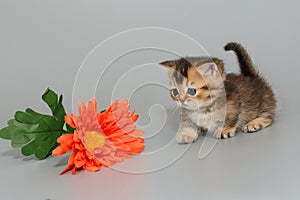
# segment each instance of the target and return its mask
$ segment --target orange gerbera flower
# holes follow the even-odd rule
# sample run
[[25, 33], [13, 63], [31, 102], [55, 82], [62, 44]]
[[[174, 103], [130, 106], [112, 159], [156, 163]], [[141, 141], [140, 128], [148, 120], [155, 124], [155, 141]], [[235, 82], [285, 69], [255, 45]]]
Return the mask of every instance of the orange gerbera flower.
[[97, 103], [95, 99], [91, 99], [86, 107], [81, 100], [78, 105], [79, 117], [72, 114], [65, 116], [65, 122], [75, 129], [74, 134], [65, 134], [58, 138], [57, 142], [61, 144], [51, 153], [55, 156], [62, 155], [69, 151], [72, 151], [68, 163], [68, 167], [61, 172], [61, 174], [71, 170], [74, 175], [77, 170], [84, 169], [94, 172], [100, 170], [101, 166], [109, 167], [117, 162], [121, 162], [126, 158], [131, 157], [131, 154], [137, 154], [144, 150], [143, 139], [139, 137], [144, 134], [142, 130], [136, 130], [134, 123], [138, 118], [134, 111], [133, 112], [129, 112], [130, 107], [127, 100], [122, 101], [120, 102], [117, 100], [102, 113], [97, 113]]

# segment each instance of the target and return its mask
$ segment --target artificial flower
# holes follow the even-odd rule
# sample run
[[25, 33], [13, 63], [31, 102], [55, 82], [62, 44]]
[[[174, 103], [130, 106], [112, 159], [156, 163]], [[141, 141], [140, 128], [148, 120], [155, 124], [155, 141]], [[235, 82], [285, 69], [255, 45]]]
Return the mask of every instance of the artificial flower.
[[95, 99], [92, 99], [87, 106], [81, 101], [78, 103], [79, 117], [72, 114], [65, 116], [65, 122], [73, 128], [75, 129], [74, 134], [65, 134], [58, 138], [57, 141], [60, 145], [53, 151], [52, 155], [58, 156], [70, 151], [72, 152], [69, 158], [68, 165], [61, 173], [62, 174], [70, 170], [74, 174], [79, 170], [83, 169], [94, 172], [100, 170], [101, 166], [108, 167], [118, 162], [122, 162], [125, 158], [130, 158], [132, 154], [137, 154], [144, 150], [144, 140], [139, 136], [143, 136], [143, 131], [137, 130], [134, 124], [138, 117], [133, 110], [133, 112], [129, 112], [130, 107], [127, 100], [124, 100], [120, 102], [117, 100], [110, 105], [104, 112], [97, 112], [97, 103]]

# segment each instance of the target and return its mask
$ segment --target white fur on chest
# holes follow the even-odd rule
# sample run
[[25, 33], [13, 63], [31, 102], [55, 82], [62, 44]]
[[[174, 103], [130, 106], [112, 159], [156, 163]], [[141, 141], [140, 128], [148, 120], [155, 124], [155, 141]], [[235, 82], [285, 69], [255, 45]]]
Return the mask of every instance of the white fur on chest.
[[211, 120], [211, 118], [212, 114], [210, 113], [203, 113], [195, 112], [190, 115], [190, 119], [196, 124], [198, 125], [196, 126], [207, 128], [209, 127]]

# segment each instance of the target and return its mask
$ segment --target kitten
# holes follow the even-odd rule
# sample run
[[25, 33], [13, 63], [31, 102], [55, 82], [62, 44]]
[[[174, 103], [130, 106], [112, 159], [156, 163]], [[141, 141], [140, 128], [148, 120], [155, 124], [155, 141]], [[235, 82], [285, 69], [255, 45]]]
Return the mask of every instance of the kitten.
[[159, 63], [167, 68], [170, 80], [170, 95], [182, 109], [182, 118], [179, 132], [177, 138], [177, 143], [191, 143], [197, 140], [199, 133], [206, 133], [209, 129], [215, 138], [224, 138], [233, 137], [238, 129], [248, 133], [257, 131], [268, 126], [273, 122], [276, 112], [276, 100], [273, 92], [270, 86], [254, 67], [250, 57], [244, 48], [239, 43], [231, 42], [224, 47], [226, 51], [234, 51], [237, 57], [240, 68], [240, 74], [225, 74], [223, 61], [213, 57], [188, 57]]

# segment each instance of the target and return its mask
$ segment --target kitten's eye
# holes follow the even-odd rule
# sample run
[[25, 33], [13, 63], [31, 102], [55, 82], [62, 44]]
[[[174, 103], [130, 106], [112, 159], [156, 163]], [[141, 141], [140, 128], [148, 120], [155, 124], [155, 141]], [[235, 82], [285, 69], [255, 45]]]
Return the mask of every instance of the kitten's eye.
[[188, 88], [187, 93], [187, 94], [191, 96], [195, 96], [197, 92], [197, 89], [193, 88]]
[[173, 88], [172, 90], [171, 88], [172, 95], [176, 97], [177, 96], [179, 95], [179, 92], [177, 88]]

